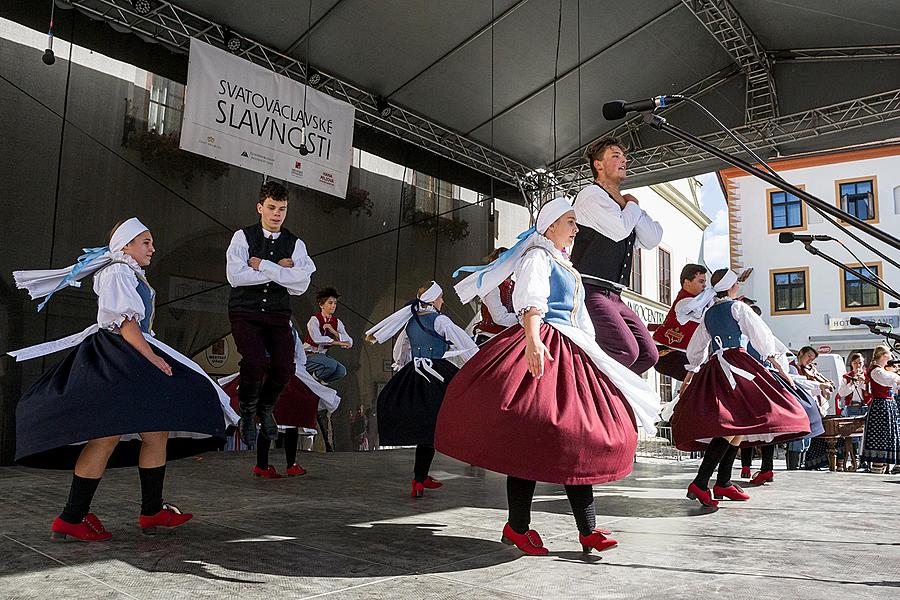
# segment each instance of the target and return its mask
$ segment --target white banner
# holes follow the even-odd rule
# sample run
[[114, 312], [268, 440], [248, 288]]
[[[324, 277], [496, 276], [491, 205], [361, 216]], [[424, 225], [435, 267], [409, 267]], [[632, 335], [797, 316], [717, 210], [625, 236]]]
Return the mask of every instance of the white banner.
[[[352, 144], [355, 110], [351, 105], [198, 40], [192, 38], [180, 148], [340, 197], [346, 195], [352, 156]], [[311, 152], [303, 157], [300, 153], [305, 124], [305, 146]]]

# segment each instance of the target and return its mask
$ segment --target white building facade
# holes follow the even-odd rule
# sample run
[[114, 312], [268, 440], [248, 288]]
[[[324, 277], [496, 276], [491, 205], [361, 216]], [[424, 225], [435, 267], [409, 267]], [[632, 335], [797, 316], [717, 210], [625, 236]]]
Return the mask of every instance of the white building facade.
[[[853, 351], [870, 352], [882, 339], [869, 333], [865, 326], [850, 326], [851, 317], [889, 322], [900, 329], [898, 310], [889, 308], [889, 302], [895, 300], [857, 277], [805, 251], [800, 241], [782, 245], [778, 239], [781, 232], [800, 234], [827, 234], [845, 243], [857, 258], [836, 242], [815, 242], [813, 246], [849, 267], [862, 270], [862, 264], [894, 288], [900, 280], [900, 270], [848, 237], [846, 222], [836, 227], [795, 197], [737, 169], [727, 169], [719, 173], [728, 208], [731, 263], [735, 270], [752, 267], [754, 272], [744, 287], [744, 293], [758, 301], [764, 319], [779, 338], [793, 350], [809, 345], [823, 353], [835, 352], [845, 358]], [[819, 198], [894, 235], [900, 234], [900, 144], [876, 144], [832, 152], [818, 153], [772, 161], [772, 165], [786, 180]], [[895, 259], [900, 258], [898, 253], [861, 233], [864, 239]]]

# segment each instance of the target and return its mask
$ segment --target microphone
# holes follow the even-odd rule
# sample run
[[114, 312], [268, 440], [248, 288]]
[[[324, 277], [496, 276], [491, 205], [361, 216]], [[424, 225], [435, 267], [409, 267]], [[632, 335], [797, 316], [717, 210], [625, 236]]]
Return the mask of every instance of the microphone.
[[900, 302], [897, 302], [891, 301], [888, 303], [888, 307], [891, 308], [900, 308]]
[[855, 326], [858, 325], [864, 325], [871, 328], [893, 328], [890, 324], [885, 322], [862, 319], [856, 317], [852, 317], [848, 320], [850, 324]]
[[628, 112], [641, 112], [650, 111], [672, 105], [686, 99], [681, 95], [661, 95], [649, 99], [630, 102], [626, 102], [622, 100], [613, 101], [605, 103], [602, 108], [603, 117], [607, 120], [618, 120], [624, 118]]
[[801, 234], [796, 234], [792, 232], [783, 232], [779, 234], [778, 241], [783, 244], [799, 241], [807, 244], [816, 241], [832, 241], [835, 239], [829, 235], [821, 234], [815, 234], [811, 235]]
[[51, 16], [48, 37], [48, 46], [42, 56], [42, 61], [44, 64], [49, 66], [55, 64], [55, 56], [52, 49], [54, 36], [53, 32], [54, 24], [53, 15], [55, 8], [55, 1], [51, 6]]

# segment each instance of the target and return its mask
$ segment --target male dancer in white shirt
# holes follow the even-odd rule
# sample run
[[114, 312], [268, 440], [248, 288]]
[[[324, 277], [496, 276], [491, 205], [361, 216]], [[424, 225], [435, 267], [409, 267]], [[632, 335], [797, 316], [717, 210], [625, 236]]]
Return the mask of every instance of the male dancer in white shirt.
[[227, 250], [227, 278], [232, 287], [229, 302], [229, 316], [235, 341], [242, 358], [240, 364], [241, 382], [239, 397], [242, 418], [239, 427], [242, 440], [251, 448], [256, 446], [257, 438], [255, 416], [260, 420], [260, 439], [270, 442], [277, 437], [277, 427], [272, 411], [281, 392], [294, 374], [294, 342], [291, 326], [290, 296], [303, 294], [307, 290], [315, 266], [308, 254], [304, 242], [282, 226], [287, 215], [288, 195], [286, 188], [279, 183], [270, 181], [262, 185], [256, 209], [260, 216], [260, 222], [236, 231]]
[[593, 183], [581, 190], [575, 199], [574, 207], [580, 232], [574, 243], [571, 260], [585, 282], [586, 307], [594, 326], [597, 344], [613, 358], [636, 373], [641, 374], [654, 366], [658, 359], [656, 344], [642, 321], [620, 298], [621, 291], [629, 284], [635, 248], [653, 249], [660, 243], [663, 228], [639, 207], [637, 198], [620, 191], [626, 176], [627, 159], [621, 143], [613, 138], [603, 138], [588, 147], [586, 156], [595, 179]]

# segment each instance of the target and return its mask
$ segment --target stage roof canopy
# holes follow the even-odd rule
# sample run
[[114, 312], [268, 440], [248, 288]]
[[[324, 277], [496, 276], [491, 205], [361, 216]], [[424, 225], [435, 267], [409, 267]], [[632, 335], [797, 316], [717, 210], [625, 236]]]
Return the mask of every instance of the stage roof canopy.
[[[567, 181], [579, 181], [589, 174], [579, 158], [586, 143], [611, 132], [624, 136], [633, 151], [632, 182], [656, 182], [710, 170], [722, 164], [636, 121], [605, 122], [600, 113], [603, 103], [617, 99], [635, 100], [675, 92], [693, 96], [766, 157], [840, 147], [900, 136], [900, 3], [877, 0], [427, 0], [180, 0], [155, 2], [152, 14], [138, 18], [129, 0], [72, 0], [66, 3], [119, 29], [146, 34], [155, 26], [156, 40], [169, 51], [185, 52], [190, 35], [221, 45], [225, 26], [244, 38], [242, 52], [252, 60], [287, 69], [285, 57], [297, 60], [290, 71], [302, 81], [305, 61], [329, 77], [323, 90], [344, 97], [356, 97], [360, 122], [507, 182], [515, 182], [515, 175], [541, 166], [556, 171]], [[671, 123], [733, 149], [709, 118], [687, 102], [664, 112]], [[388, 119], [379, 119], [375, 97], [385, 98], [395, 109]]]

